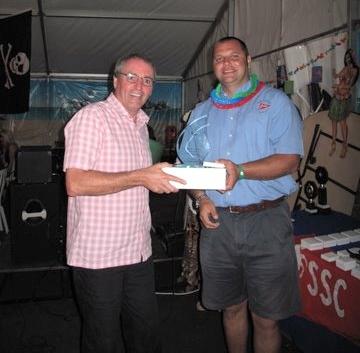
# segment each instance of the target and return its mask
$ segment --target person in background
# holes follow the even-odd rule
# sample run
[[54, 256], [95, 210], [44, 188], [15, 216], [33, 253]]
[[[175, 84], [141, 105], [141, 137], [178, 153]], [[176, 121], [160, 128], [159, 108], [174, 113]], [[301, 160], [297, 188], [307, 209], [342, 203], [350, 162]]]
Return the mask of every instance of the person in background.
[[164, 147], [160, 142], [158, 142], [155, 136], [153, 128], [149, 125], [148, 126], [149, 139], [149, 143], [152, 159], [152, 163], [154, 164], [160, 162], [162, 158]]
[[347, 119], [350, 113], [350, 109], [352, 90], [359, 76], [359, 68], [354, 58], [353, 50], [350, 48], [345, 52], [344, 59], [344, 67], [338, 74], [334, 73], [334, 77], [339, 80], [334, 86], [334, 92], [333, 97], [331, 100], [328, 115], [332, 123], [332, 139], [331, 148], [329, 154], [331, 156], [333, 155], [336, 149], [337, 127], [338, 123], [340, 123], [342, 139], [343, 139], [342, 145], [342, 149], [340, 153], [340, 158], [345, 158], [347, 151], [348, 132]]
[[7, 168], [7, 176], [9, 180], [13, 180], [15, 169], [16, 155], [18, 148], [18, 146], [14, 139], [13, 134], [9, 131], [5, 129], [1, 128], [0, 131], [0, 169]]
[[[300, 309], [297, 264], [293, 241], [293, 232], [289, 207], [286, 197], [298, 188], [291, 174], [297, 170], [300, 158], [303, 154], [302, 131], [302, 121], [290, 99], [281, 91], [267, 86], [249, 73], [250, 56], [246, 44], [236, 37], [226, 37], [216, 42], [213, 48], [213, 71], [220, 84], [212, 91], [209, 99], [197, 105], [192, 113], [179, 150], [179, 158], [184, 163], [198, 162], [201, 158], [196, 154], [199, 149], [198, 139], [204, 140], [199, 131], [205, 131], [210, 149], [205, 157], [205, 161], [216, 161], [224, 164], [227, 171], [226, 190], [192, 190], [191, 194], [198, 204], [202, 226], [200, 241], [200, 258], [202, 277], [202, 302], [205, 308], [223, 311], [223, 323], [229, 353], [247, 353], [248, 324], [248, 309], [255, 329], [253, 346], [256, 353], [271, 353], [280, 352], [281, 338], [277, 321], [296, 313]], [[207, 128], [192, 133], [190, 124], [197, 119]]]
[[149, 190], [158, 193], [169, 193], [179, 191], [169, 182], [176, 181], [183, 183], [181, 179], [165, 174], [161, 169], [170, 165], [166, 163], [151, 164], [147, 125], [149, 117], [140, 109], [151, 95], [155, 78], [155, 68], [149, 59], [136, 53], [116, 61], [113, 79], [113, 91], [105, 101], [87, 105], [72, 118], [65, 128], [65, 146], [64, 167], [68, 197], [67, 238], [67, 262], [72, 268], [75, 291], [83, 321], [82, 338], [82, 353], [113, 353], [122, 346], [119, 341], [121, 336], [120, 323], [121, 318], [126, 352], [149, 353], [162, 351], [159, 336], [159, 318], [155, 292], [150, 230]]

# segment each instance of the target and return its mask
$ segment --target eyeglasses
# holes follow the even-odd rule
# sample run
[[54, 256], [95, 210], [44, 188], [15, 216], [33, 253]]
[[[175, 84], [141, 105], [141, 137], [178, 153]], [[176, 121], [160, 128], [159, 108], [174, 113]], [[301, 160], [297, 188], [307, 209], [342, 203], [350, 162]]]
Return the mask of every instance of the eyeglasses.
[[233, 65], [235, 66], [240, 65], [242, 56], [239, 54], [233, 54], [229, 56], [221, 56], [215, 57], [213, 61], [214, 61], [215, 64], [223, 64], [227, 61]]
[[153, 79], [149, 77], [142, 77], [136, 74], [132, 73], [121, 73], [121, 72], [118, 74], [125, 76], [128, 82], [135, 84], [137, 83], [139, 79], [142, 79], [143, 85], [148, 87], [152, 87], [154, 83], [154, 79]]

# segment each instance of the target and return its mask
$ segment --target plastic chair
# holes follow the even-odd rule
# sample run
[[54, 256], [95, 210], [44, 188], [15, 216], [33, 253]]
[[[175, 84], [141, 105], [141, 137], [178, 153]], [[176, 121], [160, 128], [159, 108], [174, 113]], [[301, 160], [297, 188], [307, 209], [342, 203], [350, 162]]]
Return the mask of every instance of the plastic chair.
[[7, 220], [5, 214], [4, 208], [2, 204], [3, 195], [6, 182], [7, 174], [7, 169], [5, 168], [1, 170], [0, 171], [0, 231], [5, 231], [6, 235], [9, 231]]

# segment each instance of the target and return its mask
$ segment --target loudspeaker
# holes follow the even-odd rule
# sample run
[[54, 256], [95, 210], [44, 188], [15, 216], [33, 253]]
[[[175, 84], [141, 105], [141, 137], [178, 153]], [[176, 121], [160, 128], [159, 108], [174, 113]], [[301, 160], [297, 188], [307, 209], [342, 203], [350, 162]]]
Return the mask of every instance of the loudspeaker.
[[179, 283], [178, 281], [181, 275], [182, 269], [182, 258], [164, 258], [162, 259], [154, 259], [155, 281], [155, 288], [157, 292], [175, 292], [179, 291], [180, 287], [182, 287], [182, 283]]
[[166, 225], [160, 226], [155, 228], [156, 233], [160, 240], [166, 253], [170, 257], [181, 257], [184, 255], [185, 237], [185, 232], [183, 229], [178, 231], [171, 226], [171, 223]]
[[24, 264], [28, 265], [37, 264], [45, 264], [49, 265], [62, 264], [64, 260], [64, 225], [60, 224], [61, 214], [61, 199], [62, 191], [60, 183], [48, 183], [46, 184], [12, 184], [10, 188], [11, 248], [12, 262], [15, 264]]
[[52, 157], [51, 146], [21, 146], [17, 153], [16, 171], [17, 179], [17, 183], [47, 183], [52, 181]]

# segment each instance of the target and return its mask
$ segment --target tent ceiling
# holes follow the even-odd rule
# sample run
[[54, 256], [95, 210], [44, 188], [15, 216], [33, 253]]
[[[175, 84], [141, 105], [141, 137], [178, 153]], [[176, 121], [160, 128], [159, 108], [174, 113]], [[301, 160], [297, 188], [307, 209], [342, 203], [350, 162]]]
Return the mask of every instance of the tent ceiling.
[[[74, 0], [1, 0], [0, 15], [2, 17], [31, 9], [33, 17], [32, 26], [32, 48], [31, 69], [32, 73], [69, 74], [108, 74], [114, 61], [120, 56], [126, 55], [132, 52], [137, 52], [147, 55], [154, 61], [159, 76], [181, 76], [201, 43], [216, 20], [218, 14], [227, 3], [227, 0], [203, 0], [199, 1], [187, 0], [104, 0], [100, 1]], [[42, 35], [41, 19], [43, 19], [45, 36]]]

